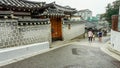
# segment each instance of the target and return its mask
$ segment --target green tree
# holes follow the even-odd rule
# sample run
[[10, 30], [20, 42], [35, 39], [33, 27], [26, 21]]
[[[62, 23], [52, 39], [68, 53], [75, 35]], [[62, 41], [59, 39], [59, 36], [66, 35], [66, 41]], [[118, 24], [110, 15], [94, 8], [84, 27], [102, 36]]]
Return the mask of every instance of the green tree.
[[118, 0], [114, 1], [111, 5], [110, 2], [106, 7], [106, 13], [102, 14], [101, 18], [102, 17], [103, 18], [104, 16], [105, 20], [107, 20], [111, 26], [112, 21], [111, 20], [112, 15], [118, 15], [119, 13], [120, 0]]

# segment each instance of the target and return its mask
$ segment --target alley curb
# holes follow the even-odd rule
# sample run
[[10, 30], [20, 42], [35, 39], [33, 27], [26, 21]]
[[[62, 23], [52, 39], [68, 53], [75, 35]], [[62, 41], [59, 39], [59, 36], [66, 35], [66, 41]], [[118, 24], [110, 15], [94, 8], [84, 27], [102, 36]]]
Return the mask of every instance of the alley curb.
[[101, 50], [107, 54], [120, 61], [120, 52], [112, 48], [111, 43], [110, 45], [110, 41], [109, 41], [105, 43], [103, 47], [101, 47]]
[[120, 51], [118, 51], [114, 49], [113, 49], [110, 43], [107, 44], [110, 44], [110, 45], [108, 45], [107, 49], [111, 52], [112, 52], [120, 56]]

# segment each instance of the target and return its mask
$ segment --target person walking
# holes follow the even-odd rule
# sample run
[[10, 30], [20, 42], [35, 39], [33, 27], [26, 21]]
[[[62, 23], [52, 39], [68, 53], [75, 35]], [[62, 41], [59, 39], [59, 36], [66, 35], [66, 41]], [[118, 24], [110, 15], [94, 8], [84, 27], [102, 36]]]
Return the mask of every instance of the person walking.
[[88, 40], [90, 43], [91, 41], [92, 43], [93, 33], [90, 29], [88, 32]]
[[102, 42], [102, 33], [100, 29], [98, 33], [99, 42]]

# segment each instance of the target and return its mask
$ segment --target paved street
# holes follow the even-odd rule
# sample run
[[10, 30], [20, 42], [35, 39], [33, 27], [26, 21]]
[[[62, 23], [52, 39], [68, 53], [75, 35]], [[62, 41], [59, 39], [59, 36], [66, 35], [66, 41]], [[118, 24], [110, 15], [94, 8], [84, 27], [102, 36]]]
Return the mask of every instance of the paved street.
[[[32, 57], [29, 59], [28, 59], [14, 63], [0, 68], [120, 68], [120, 61], [117, 60], [108, 55], [102, 51], [101, 51], [100, 47], [105, 45], [104, 44], [105, 42], [100, 43], [96, 38], [96, 41], [95, 41], [91, 43], [88, 42], [87, 39], [82, 40], [80, 41], [79, 39], [74, 42], [63, 47], [50, 51], [46, 53], [42, 54]], [[109, 39], [104, 38], [104, 42], [105, 41]]]

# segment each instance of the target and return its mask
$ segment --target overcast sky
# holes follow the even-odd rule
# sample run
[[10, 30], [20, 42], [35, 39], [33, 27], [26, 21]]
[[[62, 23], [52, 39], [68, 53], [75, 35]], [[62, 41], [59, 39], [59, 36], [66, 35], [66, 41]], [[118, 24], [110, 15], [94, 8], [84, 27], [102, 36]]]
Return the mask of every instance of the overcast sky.
[[30, 1], [34, 1], [43, 2], [50, 3], [55, 1], [56, 3], [56, 4], [64, 6], [68, 6], [67, 5], [73, 8], [76, 8], [78, 10], [86, 9], [90, 9], [93, 13], [93, 16], [97, 15], [95, 14], [100, 14], [105, 12], [105, 7], [106, 7], [108, 3], [111, 3], [116, 0], [32, 0]]

